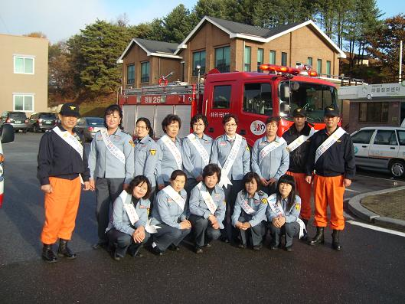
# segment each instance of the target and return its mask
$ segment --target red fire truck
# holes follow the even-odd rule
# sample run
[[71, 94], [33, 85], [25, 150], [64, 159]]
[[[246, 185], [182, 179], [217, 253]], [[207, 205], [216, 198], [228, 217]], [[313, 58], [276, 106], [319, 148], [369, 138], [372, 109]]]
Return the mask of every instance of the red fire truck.
[[239, 117], [238, 133], [246, 138], [250, 146], [265, 133], [265, 126], [264, 122], [268, 116], [279, 116], [281, 120], [279, 131], [280, 136], [292, 123], [291, 112], [298, 107], [304, 107], [308, 115], [308, 121], [317, 129], [323, 128], [323, 110], [327, 105], [337, 105], [337, 90], [334, 84], [316, 77], [316, 73], [307, 68], [294, 68], [265, 64], [261, 66], [263, 73], [253, 72], [238, 72], [220, 73], [214, 70], [205, 75], [204, 83], [200, 85], [194, 84], [175, 83], [166, 85], [165, 81], [160, 81], [161, 85], [125, 90], [119, 97], [119, 103], [122, 107], [124, 114], [124, 129], [131, 133], [138, 118], [147, 117], [152, 123], [155, 133], [155, 137], [160, 137], [164, 134], [160, 123], [167, 114], [172, 113], [179, 115], [184, 123], [178, 136], [183, 137], [190, 133], [189, 124], [190, 118], [200, 112], [208, 117], [209, 125], [205, 132], [212, 137], [215, 138], [223, 133], [222, 119], [225, 114], [232, 113]]

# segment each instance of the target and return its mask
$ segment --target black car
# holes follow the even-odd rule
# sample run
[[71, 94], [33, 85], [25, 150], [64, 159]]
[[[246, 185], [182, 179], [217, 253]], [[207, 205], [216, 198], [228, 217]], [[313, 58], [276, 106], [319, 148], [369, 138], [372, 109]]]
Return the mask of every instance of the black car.
[[99, 130], [105, 129], [104, 120], [103, 118], [97, 117], [80, 117], [78, 121], [76, 127], [79, 133], [83, 134], [84, 137], [86, 141], [91, 141]]
[[25, 113], [24, 112], [6, 111], [2, 113], [0, 120], [0, 127], [4, 124], [8, 124], [12, 125], [12, 126], [16, 132], [20, 130], [24, 133], [26, 133], [27, 132], [28, 120]]
[[57, 121], [57, 116], [55, 113], [45, 112], [37, 112], [39, 113], [34, 113], [30, 116], [28, 124], [28, 129], [29, 131], [38, 132], [42, 131], [43, 132], [52, 128], [56, 125]]

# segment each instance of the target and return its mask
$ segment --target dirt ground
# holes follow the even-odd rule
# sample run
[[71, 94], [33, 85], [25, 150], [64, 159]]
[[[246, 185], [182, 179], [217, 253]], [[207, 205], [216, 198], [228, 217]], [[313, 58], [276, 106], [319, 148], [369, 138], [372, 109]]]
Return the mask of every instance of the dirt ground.
[[361, 204], [366, 208], [375, 213], [379, 215], [396, 219], [405, 220], [405, 190], [402, 190], [389, 193], [369, 196], [361, 200]]

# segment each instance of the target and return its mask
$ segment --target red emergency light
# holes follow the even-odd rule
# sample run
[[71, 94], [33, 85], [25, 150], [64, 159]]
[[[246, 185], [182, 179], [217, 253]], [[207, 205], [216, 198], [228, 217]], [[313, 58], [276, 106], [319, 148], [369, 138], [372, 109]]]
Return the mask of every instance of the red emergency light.
[[287, 73], [295, 75], [302, 74], [308, 75], [314, 77], [312, 76], [317, 76], [317, 73], [314, 71], [310, 71], [284, 66], [268, 64], [262, 64], [258, 67], [262, 70], [265, 71], [270, 71], [283, 73]]

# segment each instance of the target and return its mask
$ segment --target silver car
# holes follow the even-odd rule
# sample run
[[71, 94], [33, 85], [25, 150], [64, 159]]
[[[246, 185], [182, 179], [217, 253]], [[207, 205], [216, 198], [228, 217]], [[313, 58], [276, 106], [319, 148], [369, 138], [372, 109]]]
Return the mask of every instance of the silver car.
[[83, 134], [85, 140], [87, 141], [91, 141], [94, 137], [97, 132], [102, 129], [105, 129], [104, 120], [103, 118], [97, 117], [80, 117], [78, 121], [76, 127], [79, 133]]
[[20, 130], [24, 133], [28, 132], [27, 131], [28, 125], [28, 120], [25, 113], [24, 112], [6, 111], [2, 113], [0, 120], [0, 127], [4, 124], [10, 124], [14, 129], [16, 133]]

